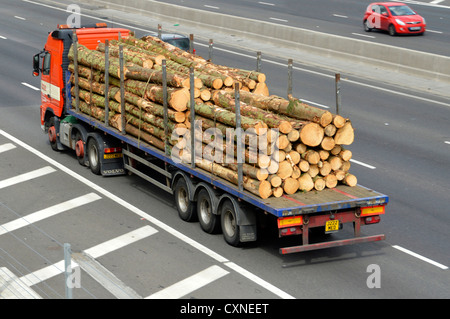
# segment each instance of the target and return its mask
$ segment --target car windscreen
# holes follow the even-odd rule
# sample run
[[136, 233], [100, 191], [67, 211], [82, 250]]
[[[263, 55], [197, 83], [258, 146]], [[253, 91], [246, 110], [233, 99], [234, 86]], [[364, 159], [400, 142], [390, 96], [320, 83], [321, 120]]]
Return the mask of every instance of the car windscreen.
[[407, 6], [389, 6], [389, 10], [390, 10], [393, 16], [403, 16], [412, 15], [416, 15], [416, 14], [412, 9]]
[[189, 49], [189, 39], [185, 38], [177, 38], [173, 39], [168, 39], [164, 41], [175, 46], [183, 50], [188, 51]]

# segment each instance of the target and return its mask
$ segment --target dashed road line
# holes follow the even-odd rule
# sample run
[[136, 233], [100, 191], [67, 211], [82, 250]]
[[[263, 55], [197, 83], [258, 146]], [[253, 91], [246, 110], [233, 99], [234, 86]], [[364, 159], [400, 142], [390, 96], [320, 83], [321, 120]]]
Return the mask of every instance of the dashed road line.
[[448, 267], [444, 265], [432, 260], [428, 258], [413, 252], [407, 249], [397, 245], [393, 245], [392, 247], [419, 259], [431, 264], [435, 266], [444, 270], [447, 270], [448, 268]]
[[10, 143], [5, 143], [7, 144], [0, 145], [0, 153], [8, 151], [13, 149], [17, 147], [14, 144]]
[[101, 199], [101, 197], [94, 193], [90, 193], [55, 205], [27, 215], [12, 221], [4, 224], [0, 226], [0, 235], [2, 235], [45, 219], [67, 211], [87, 204], [95, 201]]
[[32, 85], [25, 82], [21, 82], [21, 84], [32, 89], [36, 91], [40, 91], [40, 89]]
[[48, 174], [56, 171], [57, 170], [49, 166], [46, 166], [46, 167], [39, 169], [13, 177], [0, 181], [0, 189], [17, 184], [19, 183], [28, 181]]
[[[138, 229], [93, 247], [85, 251], [87, 253], [94, 258], [97, 258], [142, 239], [152, 235], [157, 232], [153, 227], [147, 225]], [[29, 286], [32, 286], [61, 274], [65, 271], [65, 261], [63, 260], [21, 277], [20, 280]], [[72, 269], [79, 267], [75, 260], [72, 264]], [[94, 252], [94, 255], [90, 254]]]
[[207, 285], [230, 273], [219, 266], [214, 265], [198, 273], [193, 275], [170, 286], [158, 292], [146, 297], [146, 299], [176, 299], [181, 298], [194, 291]]

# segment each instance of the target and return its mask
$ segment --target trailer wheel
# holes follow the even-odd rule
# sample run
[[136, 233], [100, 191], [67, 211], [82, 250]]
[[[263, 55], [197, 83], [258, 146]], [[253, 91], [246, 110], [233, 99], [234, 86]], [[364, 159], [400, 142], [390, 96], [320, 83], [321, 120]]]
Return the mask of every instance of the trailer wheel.
[[221, 208], [221, 224], [224, 238], [227, 243], [233, 246], [238, 246], [240, 243], [240, 227], [237, 223], [237, 217], [235, 209], [232, 203], [227, 199], [223, 204]]
[[179, 178], [176, 183], [173, 193], [174, 193], [175, 201], [179, 216], [183, 220], [189, 222], [196, 220], [195, 207], [194, 202], [190, 201], [189, 196], [189, 191], [186, 182], [183, 178]]
[[202, 188], [199, 192], [197, 198], [197, 213], [199, 221], [201, 227], [205, 232], [210, 234], [219, 232], [220, 226], [220, 217], [213, 213], [213, 203], [210, 195], [206, 189]]
[[94, 138], [90, 138], [88, 142], [87, 152], [89, 163], [90, 168], [93, 173], [97, 175], [101, 174], [100, 173], [100, 150], [98, 144], [98, 143]]

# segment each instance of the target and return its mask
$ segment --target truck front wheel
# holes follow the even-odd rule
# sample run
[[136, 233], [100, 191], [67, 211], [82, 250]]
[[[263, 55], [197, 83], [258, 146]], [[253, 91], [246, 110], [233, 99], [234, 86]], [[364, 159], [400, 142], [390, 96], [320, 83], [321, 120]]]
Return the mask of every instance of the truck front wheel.
[[240, 243], [240, 227], [237, 223], [237, 217], [235, 209], [232, 203], [228, 200], [223, 203], [221, 210], [221, 222], [223, 234], [225, 241], [229, 244], [233, 246], [238, 246]]
[[58, 151], [57, 141], [57, 137], [55, 125], [55, 119], [54, 117], [50, 117], [47, 124], [48, 128], [48, 134], [49, 142], [51, 147], [54, 151]]

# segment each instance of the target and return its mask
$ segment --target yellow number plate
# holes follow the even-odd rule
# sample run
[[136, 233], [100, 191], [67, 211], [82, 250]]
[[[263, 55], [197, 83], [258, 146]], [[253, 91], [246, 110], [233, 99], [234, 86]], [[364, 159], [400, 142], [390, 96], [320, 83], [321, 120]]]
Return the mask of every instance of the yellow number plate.
[[330, 220], [326, 222], [325, 228], [325, 232], [335, 232], [339, 230], [339, 220]]
[[120, 157], [122, 157], [122, 153], [112, 153], [110, 154], [104, 154], [104, 159], [122, 158]]

